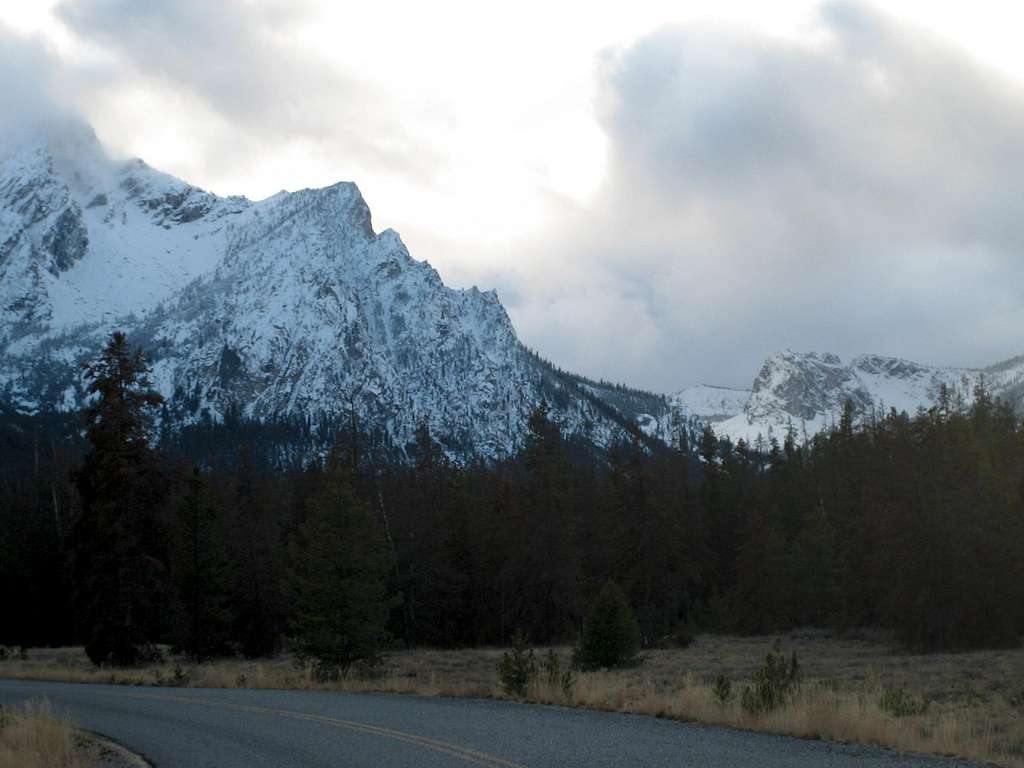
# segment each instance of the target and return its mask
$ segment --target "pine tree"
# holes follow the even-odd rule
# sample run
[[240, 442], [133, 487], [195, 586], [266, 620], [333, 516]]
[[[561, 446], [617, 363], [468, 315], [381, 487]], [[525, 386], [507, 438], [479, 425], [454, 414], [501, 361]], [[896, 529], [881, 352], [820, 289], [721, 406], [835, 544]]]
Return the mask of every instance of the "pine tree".
[[200, 663], [209, 656], [225, 650], [228, 628], [228, 599], [229, 567], [221, 513], [206, 481], [196, 467], [188, 480], [186, 493], [179, 503], [174, 527], [171, 574], [175, 590], [175, 645], [183, 652]]
[[345, 675], [355, 663], [375, 663], [388, 640], [387, 624], [389, 608], [387, 581], [391, 566], [391, 552], [381, 527], [371, 512], [355, 495], [351, 468], [342, 464], [335, 453], [331, 458], [322, 490], [312, 501], [309, 513], [289, 547], [290, 570], [289, 574], [293, 611], [290, 625], [295, 649], [300, 656], [314, 659], [320, 676], [330, 680]]
[[147, 376], [149, 370], [140, 351], [131, 352], [123, 333], [115, 331], [97, 361], [83, 368], [93, 400], [86, 411], [86, 432], [91, 449], [75, 478], [83, 506], [73, 528], [73, 569], [80, 626], [88, 656], [97, 664], [112, 663], [128, 666], [153, 655], [160, 630], [166, 574], [159, 514], [166, 484], [148, 440], [149, 411], [163, 403], [160, 395], [153, 391]]
[[758, 509], [752, 515], [737, 557], [737, 577], [731, 603], [733, 625], [741, 631], [751, 633], [765, 633], [792, 626], [795, 596], [791, 559], [784, 539], [772, 526], [767, 516]]
[[230, 502], [229, 549], [232, 576], [230, 590], [232, 636], [237, 639], [242, 655], [252, 658], [272, 655], [280, 649], [281, 636], [285, 628], [286, 612], [283, 590], [282, 539], [279, 510], [274, 505], [268, 477], [259, 473], [253, 463], [248, 446], [239, 451]]
[[852, 399], [848, 397], [844, 400], [839, 427], [839, 431], [845, 440], [852, 440], [854, 428], [854, 417], [855, 413], [854, 406]]
[[[643, 646], [649, 647], [664, 640], [688, 617], [692, 593], [698, 585], [700, 547], [696, 545], [702, 533], [696, 520], [689, 515], [689, 501], [685, 485], [686, 463], [673, 456], [649, 457], [639, 442], [635, 439], [614, 447], [610, 454], [607, 488], [602, 489], [601, 506], [607, 509], [601, 517], [613, 530], [608, 545], [612, 572], [603, 574], [602, 582], [610, 576], [620, 584], [636, 610]], [[697, 538], [687, 536], [687, 527]], [[674, 480], [683, 480], [681, 488]], [[676, 637], [685, 639], [685, 632]], [[677, 472], [682, 478], [672, 478]]]
[[640, 637], [639, 627], [625, 594], [614, 581], [608, 581], [598, 594], [584, 621], [580, 643], [574, 654], [574, 663], [581, 671], [630, 666], [636, 663]]
[[835, 623], [840, 613], [840, 600], [835, 551], [835, 534], [830, 519], [823, 509], [819, 508], [809, 515], [795, 543], [794, 555], [796, 603], [794, 613], [800, 624], [807, 626], [828, 626]]
[[468, 571], [465, 535], [465, 505], [457, 489], [457, 472], [433, 438], [426, 422], [420, 422], [409, 452], [415, 463], [411, 471], [403, 474], [408, 480], [408, 491], [402, 500], [400, 516], [401, 532], [398, 543], [400, 564], [398, 584], [402, 595], [402, 635], [407, 643], [443, 647], [466, 643], [469, 625], [466, 614]]
[[522, 461], [524, 466], [522, 507], [523, 525], [516, 539], [513, 565], [518, 575], [519, 617], [515, 625], [537, 641], [546, 641], [569, 634], [576, 618], [576, 579], [578, 568], [576, 545], [576, 520], [572, 503], [571, 471], [559, 426], [550, 419], [548, 404], [543, 400], [531, 415]]

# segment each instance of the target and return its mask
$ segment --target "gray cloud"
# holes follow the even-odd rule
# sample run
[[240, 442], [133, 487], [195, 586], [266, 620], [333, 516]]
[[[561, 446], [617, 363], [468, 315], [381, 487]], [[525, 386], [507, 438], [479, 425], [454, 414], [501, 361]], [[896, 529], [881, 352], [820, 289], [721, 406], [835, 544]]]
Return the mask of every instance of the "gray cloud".
[[13, 33], [0, 24], [0, 91], [3, 95], [4, 108], [0, 110], [0, 146], [18, 140], [25, 134], [34, 130], [40, 122], [58, 118], [65, 113], [65, 107], [58, 106], [61, 100], [62, 81], [61, 72], [54, 55], [41, 40], [23, 37]]
[[1024, 351], [1024, 142], [1024, 86], [982, 67], [953, 45], [859, 3], [839, 2], [821, 8], [822, 40], [812, 46], [714, 28], [666, 28], [601, 61], [597, 113], [610, 141], [611, 172], [597, 200], [534, 248], [545, 269], [525, 268], [507, 279], [517, 299], [510, 308], [526, 340], [566, 366], [666, 391], [696, 381], [749, 385], [762, 357], [780, 347], [827, 350], [846, 355], [871, 351], [948, 364], [981, 364]]
[[406, 132], [397, 106], [387, 102], [358, 75], [346, 73], [306, 52], [290, 38], [296, 24], [304, 18], [304, 4], [273, 0], [255, 3], [236, 0], [63, 0], [55, 14], [78, 37], [119, 58], [138, 77], [170, 87], [174, 91], [188, 91], [233, 128], [231, 142], [210, 142], [210, 161], [221, 165], [250, 163], [253, 152], [264, 151], [268, 142], [310, 140], [325, 154], [351, 164], [372, 165], [428, 179], [437, 161]]
[[[820, 38], [813, 46], [720, 29], [681, 27], [661, 29], [625, 51], [607, 53], [600, 61], [597, 114], [609, 140], [609, 177], [594, 202], [575, 208], [563, 201], [558, 224], [536, 242], [475, 267], [476, 244], [417, 234], [424, 247], [413, 254], [443, 264], [445, 253], [457, 254], [455, 283], [497, 286], [524, 340], [564, 367], [664, 391], [697, 381], [747, 385], [765, 355], [780, 347], [836, 351], [845, 356], [868, 350], [938, 363], [976, 365], [1024, 352], [1024, 216], [1024, 86], [986, 69], [949, 43], [896, 21], [861, 3], [823, 5]], [[202, 138], [203, 162], [223, 168], [247, 168], [255, 155], [304, 138], [342, 169], [370, 164], [429, 179], [437, 161], [419, 148], [404, 119], [354, 71], [342, 72], [302, 52], [289, 37], [303, 12], [292, 4], [137, 0], [65, 0], [57, 14], [74, 34], [114, 57], [109, 65], [60, 60], [44, 43], [0, 31], [0, 93], [18, 109], [0, 110], [0, 139], [70, 105], [95, 104], [134, 85], [172, 94], [189, 93], [228, 126]]]

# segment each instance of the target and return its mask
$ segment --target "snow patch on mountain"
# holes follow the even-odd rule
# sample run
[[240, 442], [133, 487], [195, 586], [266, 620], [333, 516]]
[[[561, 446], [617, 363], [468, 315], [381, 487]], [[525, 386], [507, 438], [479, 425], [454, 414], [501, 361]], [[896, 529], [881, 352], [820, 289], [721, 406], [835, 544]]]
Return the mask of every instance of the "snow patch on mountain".
[[751, 390], [737, 389], [703, 384], [685, 388], [671, 396], [671, 405], [681, 412], [694, 417], [704, 422], [713, 423], [720, 422], [732, 417], [741, 411], [751, 396]]
[[89, 127], [74, 122], [50, 125], [0, 162], [0, 321], [0, 339], [13, 343], [24, 333], [54, 335], [77, 325], [114, 324], [131, 315], [141, 316], [203, 272], [213, 268], [233, 226], [246, 218], [254, 204], [241, 198], [222, 199], [152, 169], [140, 160], [120, 162], [110, 159]]

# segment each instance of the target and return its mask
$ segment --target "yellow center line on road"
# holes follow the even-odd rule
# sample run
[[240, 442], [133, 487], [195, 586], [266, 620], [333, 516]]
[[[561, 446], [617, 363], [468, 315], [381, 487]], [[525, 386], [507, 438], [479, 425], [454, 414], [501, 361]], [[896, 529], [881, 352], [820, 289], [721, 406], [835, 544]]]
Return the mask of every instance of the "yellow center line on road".
[[493, 768], [528, 768], [522, 764], [432, 738], [367, 724], [325, 716], [274, 708], [223, 702], [195, 697], [176, 696], [164, 694], [132, 693], [121, 691], [107, 691], [111, 694], [128, 698], [216, 707], [233, 711], [275, 716], [316, 723], [379, 736], [433, 750], [473, 764]]

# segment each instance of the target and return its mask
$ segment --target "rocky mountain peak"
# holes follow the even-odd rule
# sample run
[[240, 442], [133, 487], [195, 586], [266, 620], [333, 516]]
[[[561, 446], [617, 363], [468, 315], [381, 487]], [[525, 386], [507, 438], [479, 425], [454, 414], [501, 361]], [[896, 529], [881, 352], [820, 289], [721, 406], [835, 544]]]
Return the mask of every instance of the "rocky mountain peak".
[[821, 414], [838, 412], [847, 398], [853, 399], [856, 408], [865, 408], [871, 401], [871, 396], [860, 384], [852, 370], [843, 364], [839, 356], [829, 353], [795, 353], [789, 350], [783, 350], [767, 360], [753, 384], [751, 397], [743, 410], [751, 420], [760, 420], [786, 414], [798, 421], [812, 421]]
[[912, 414], [935, 403], [943, 385], [956, 398], [967, 404], [971, 401], [975, 387], [982, 378], [991, 393], [1008, 401], [1019, 409], [1024, 401], [1024, 358], [1017, 358], [986, 369], [963, 369], [925, 365], [903, 359], [876, 355], [861, 355], [846, 363], [837, 355], [829, 353], [799, 353], [786, 349], [767, 359], [753, 383], [748, 398], [729, 415], [719, 414], [712, 420], [718, 433], [753, 443], [758, 436], [781, 438], [789, 428], [810, 436], [837, 423], [845, 403], [849, 400], [859, 418], [892, 410]]
[[11, 154], [0, 169], [0, 400], [22, 411], [77, 408], [84, 398], [77, 364], [94, 354], [114, 326], [123, 329], [150, 354], [156, 387], [168, 398], [170, 419], [178, 426], [237, 413], [255, 420], [302, 419], [311, 424], [356, 409], [361, 422], [403, 448], [423, 420], [454, 455], [496, 457], [513, 453], [522, 442], [529, 413], [545, 397], [567, 433], [601, 446], [625, 431], [637, 410], [658, 415], [664, 399], [645, 393], [590, 389], [536, 357], [520, 344], [506, 312], [494, 292], [450, 289], [431, 265], [413, 258], [395, 231], [374, 232], [369, 207], [354, 182], [278, 194], [262, 201], [219, 197], [136, 161], [111, 160], [90, 131], [68, 126]]

